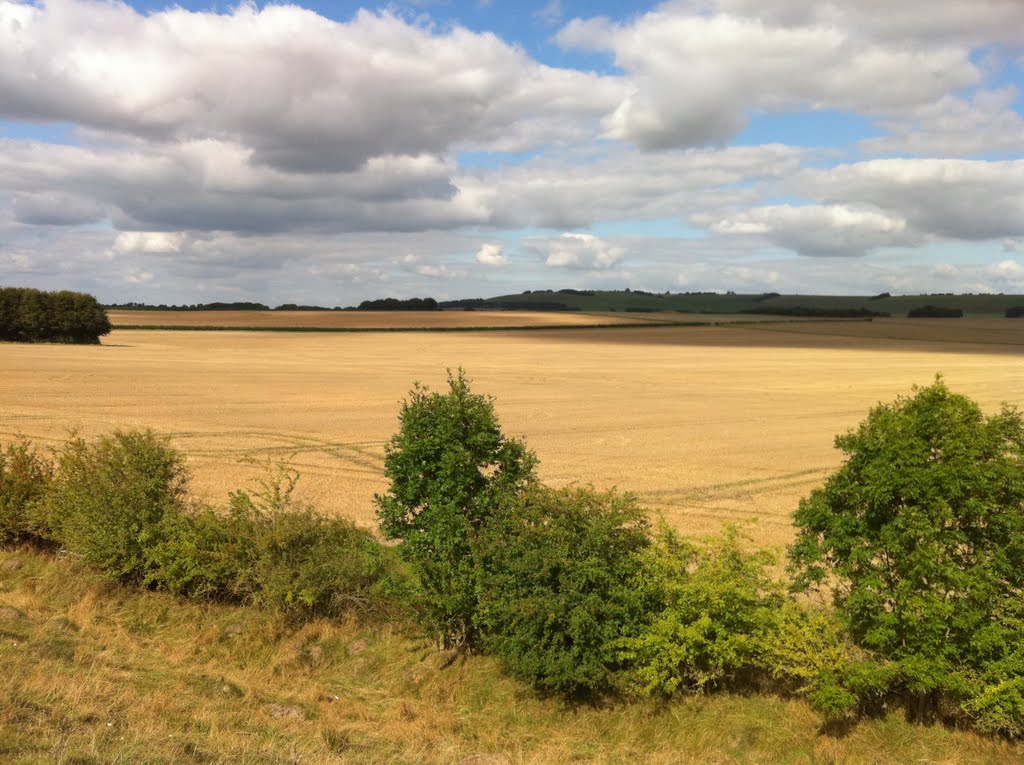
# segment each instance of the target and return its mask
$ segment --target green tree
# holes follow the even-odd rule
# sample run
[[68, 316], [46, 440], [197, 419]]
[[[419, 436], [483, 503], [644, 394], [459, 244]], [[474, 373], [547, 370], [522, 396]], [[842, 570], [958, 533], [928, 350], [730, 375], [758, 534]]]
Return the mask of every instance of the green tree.
[[908, 690], [916, 692], [922, 713], [934, 707], [941, 690], [961, 699], [976, 695], [988, 686], [1024, 674], [1022, 592], [1024, 588], [1024, 422], [1019, 412], [1005, 406], [999, 414], [986, 417], [972, 400], [950, 392], [939, 377], [933, 385], [915, 390], [915, 395], [875, 407], [858, 428], [836, 438], [836, 446], [847, 455], [843, 466], [803, 502], [794, 516], [799, 535], [790, 553], [799, 586], [830, 588], [839, 612], [859, 644], [897, 662]]
[[472, 393], [465, 372], [448, 373], [448, 392], [438, 393], [416, 383], [400, 410], [400, 429], [386, 447], [385, 472], [391, 483], [388, 493], [376, 496], [380, 529], [387, 539], [400, 541], [399, 552], [420, 579], [427, 618], [446, 646], [461, 645], [471, 640], [477, 603], [472, 546], [475, 537], [504, 496], [520, 491], [532, 481], [537, 458], [520, 441], [503, 436], [491, 397]]

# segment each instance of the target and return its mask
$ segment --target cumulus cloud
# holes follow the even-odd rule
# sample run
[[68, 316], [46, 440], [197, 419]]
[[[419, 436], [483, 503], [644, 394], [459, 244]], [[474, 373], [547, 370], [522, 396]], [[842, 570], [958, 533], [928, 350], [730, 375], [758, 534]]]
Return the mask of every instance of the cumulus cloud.
[[758, 17], [770, 23], [785, 26], [823, 25], [840, 27], [867, 38], [900, 42], [950, 42], [975, 44], [997, 42], [1012, 44], [1024, 43], [1024, 5], [1017, 0], [901, 0], [895, 3], [888, 0], [718, 0], [713, 5], [723, 12]]
[[609, 136], [634, 142], [647, 150], [723, 143], [745, 127], [751, 110], [774, 111], [829, 108], [879, 114], [896, 112], [940, 99], [952, 90], [972, 86], [981, 80], [981, 73], [970, 59], [970, 48], [964, 45], [938, 44], [910, 49], [857, 36], [844, 27], [821, 22], [815, 16], [786, 25], [754, 16], [699, 12], [686, 3], [670, 3], [622, 25], [603, 19], [573, 20], [558, 34], [559, 43], [568, 48], [613, 52], [617, 64], [628, 74], [633, 89], [604, 121]]
[[977, 240], [1011, 238], [1024, 235], [1024, 160], [990, 161], [947, 159], [881, 159], [835, 166], [827, 169], [808, 169], [797, 174], [791, 183], [792, 188], [827, 203], [876, 206], [890, 216], [904, 219], [912, 230], [935, 236], [964, 240]]
[[119, 233], [115, 238], [112, 249], [114, 253], [122, 254], [135, 252], [148, 253], [175, 253], [180, 252], [185, 241], [185, 234], [180, 232], [153, 232], [135, 231]]
[[950, 157], [1006, 153], [1019, 154], [1024, 152], [1024, 119], [1013, 107], [1019, 95], [1015, 88], [1006, 88], [996, 91], [981, 91], [970, 100], [950, 95], [935, 102], [917, 107], [896, 119], [881, 121], [881, 125], [887, 132], [887, 136], [862, 141], [860, 145], [866, 152], [882, 154], [912, 154]]
[[504, 247], [500, 244], [484, 243], [477, 252], [475, 258], [476, 262], [485, 265], [498, 267], [507, 265], [509, 261], [507, 257], [503, 252]]
[[602, 270], [612, 268], [622, 260], [625, 255], [625, 250], [591, 234], [566, 232], [557, 237], [543, 238], [529, 238], [525, 243], [527, 247], [541, 254], [547, 266], [563, 268], [591, 270]]
[[347, 23], [334, 22], [297, 6], [240, 4], [230, 14], [196, 13], [177, 8], [145, 15], [119, 2], [64, 0], [43, 5], [9, 2], [0, 4], [0, 116], [10, 119], [66, 122], [159, 141], [218, 141], [247, 147], [252, 163], [307, 173], [357, 169], [376, 156], [442, 154], [458, 143], [518, 145], [522, 150], [542, 142], [577, 139], [583, 122], [597, 120], [622, 93], [617, 78], [543, 66], [492, 34], [479, 34], [457, 26], [440, 34], [391, 14], [360, 11]]
[[850, 207], [843, 205], [808, 205], [804, 206], [779, 205], [755, 208], [716, 222], [710, 227], [718, 234], [762, 234], [768, 241], [803, 255], [825, 257], [844, 257], [865, 255], [881, 247], [917, 244], [921, 237], [909, 231], [905, 219], [890, 216], [876, 209]]

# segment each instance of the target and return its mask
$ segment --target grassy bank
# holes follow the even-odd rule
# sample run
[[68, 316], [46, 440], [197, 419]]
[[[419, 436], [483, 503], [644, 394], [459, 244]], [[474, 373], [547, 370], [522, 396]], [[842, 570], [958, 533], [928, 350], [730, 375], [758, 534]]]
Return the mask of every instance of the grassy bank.
[[600, 707], [575, 706], [539, 697], [522, 684], [501, 675], [493, 660], [474, 656], [454, 661], [404, 627], [357, 621], [315, 621], [295, 629], [270, 613], [253, 608], [191, 602], [111, 584], [72, 561], [26, 550], [0, 551], [0, 661], [6, 676], [0, 696], [0, 760], [11, 763], [425, 763], [780, 763], [1017, 763], [1024, 757], [1023, 746], [937, 726], [910, 725], [897, 716], [863, 721], [848, 731], [822, 731], [818, 717], [803, 702], [725, 694], [685, 699], [668, 704], [638, 703]]

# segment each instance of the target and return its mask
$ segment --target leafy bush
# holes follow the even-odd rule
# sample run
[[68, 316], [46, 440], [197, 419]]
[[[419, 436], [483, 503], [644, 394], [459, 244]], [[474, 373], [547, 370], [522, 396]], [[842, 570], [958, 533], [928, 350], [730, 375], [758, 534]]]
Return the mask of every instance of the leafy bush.
[[989, 677], [1000, 666], [1000, 683], [1017, 671], [1010, 660], [1024, 636], [1019, 601], [1024, 585], [1024, 422], [1019, 412], [1005, 407], [1000, 414], [986, 418], [973, 401], [952, 393], [940, 381], [892, 404], [876, 406], [859, 428], [835, 440], [848, 457], [840, 469], [800, 504], [794, 520], [800, 532], [790, 554], [799, 587], [831, 589], [838, 612], [859, 644], [896, 663], [907, 690], [919, 695], [919, 704], [935, 707], [941, 692], [959, 699], [978, 691], [976, 677]]
[[541, 690], [572, 695], [609, 689], [616, 660], [615, 642], [640, 630], [648, 612], [644, 591], [635, 587], [641, 572], [640, 554], [651, 543], [647, 521], [631, 496], [579, 488], [557, 490], [537, 485], [519, 497], [510, 498], [484, 527], [473, 545], [479, 574], [477, 594], [480, 602], [477, 617], [484, 648], [498, 657], [509, 672], [528, 681]]
[[685, 542], [667, 528], [661, 530], [657, 542], [644, 554], [644, 567], [636, 586], [650, 589], [660, 607], [641, 634], [618, 641], [619, 655], [628, 668], [626, 685], [638, 694], [670, 694], [679, 690], [700, 691], [736, 680], [756, 666], [762, 636], [773, 629], [776, 614], [785, 599], [782, 588], [767, 572], [776, 559], [767, 551], [745, 551], [736, 527], [727, 527], [721, 535], [708, 539], [702, 547]]
[[208, 508], [167, 516], [158, 542], [148, 552], [148, 583], [181, 595], [250, 603], [279, 610], [298, 618], [337, 615], [344, 612], [374, 610], [391, 604], [406, 586], [393, 554], [366, 532], [345, 519], [324, 517], [292, 498], [298, 475], [286, 470], [272, 480], [262, 482], [260, 491], [234, 491], [227, 514], [220, 515]]
[[422, 585], [425, 614], [446, 645], [464, 644], [471, 639], [476, 608], [476, 578], [471, 543], [504, 496], [517, 493], [532, 480], [536, 459], [521, 442], [503, 436], [490, 397], [471, 393], [465, 373], [461, 370], [448, 374], [448, 393], [434, 393], [417, 384], [403, 403], [400, 415], [401, 428], [386, 447], [385, 472], [391, 483], [389, 493], [376, 496], [381, 531], [386, 538], [400, 541], [399, 552], [412, 568]]
[[980, 693], [965, 704], [966, 711], [972, 715], [975, 726], [983, 732], [998, 733], [1014, 737], [1024, 737], [1024, 676], [1018, 676], [987, 687]]
[[17, 543], [31, 539], [44, 540], [50, 535], [41, 525], [38, 508], [48, 490], [53, 474], [53, 464], [39, 454], [27, 440], [21, 439], [7, 444], [0, 452], [0, 546]]
[[759, 664], [776, 682], [779, 689], [807, 697], [812, 707], [830, 721], [842, 720], [861, 709], [876, 707], [892, 690], [898, 679], [898, 670], [892, 663], [881, 660], [853, 643], [846, 627], [834, 611], [789, 600], [776, 612], [771, 628], [761, 632]]
[[118, 431], [89, 443], [80, 438], [71, 439], [58, 454], [56, 472], [45, 506], [46, 518], [59, 542], [110, 577], [124, 581], [144, 581], [149, 567], [147, 548], [157, 543], [164, 533], [164, 520], [181, 512], [185, 504], [188, 475], [182, 456], [170, 446], [168, 440], [148, 430], [140, 431]]

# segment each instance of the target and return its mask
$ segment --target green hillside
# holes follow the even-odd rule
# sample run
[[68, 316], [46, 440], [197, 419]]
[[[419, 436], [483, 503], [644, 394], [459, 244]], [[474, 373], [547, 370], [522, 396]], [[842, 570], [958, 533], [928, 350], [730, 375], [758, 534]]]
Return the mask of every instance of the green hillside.
[[962, 309], [966, 316], [985, 317], [1003, 317], [1007, 308], [1024, 305], [1024, 295], [970, 294], [961, 295], [945, 294], [873, 297], [869, 296], [803, 295], [713, 293], [653, 293], [641, 291], [565, 290], [543, 290], [497, 296], [481, 300], [451, 301], [441, 304], [447, 307], [466, 305], [480, 309], [497, 308], [528, 310], [568, 310], [592, 312], [625, 311], [677, 311], [689, 313], [736, 313], [748, 311], [774, 312], [782, 309], [805, 308], [858, 310], [862, 309], [904, 317], [911, 308], [928, 305]]

